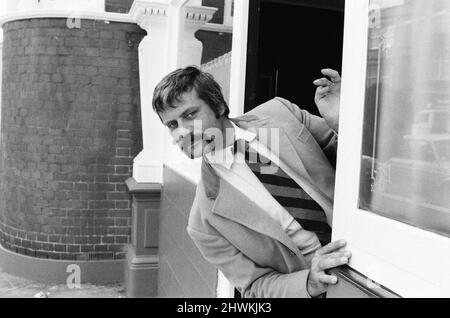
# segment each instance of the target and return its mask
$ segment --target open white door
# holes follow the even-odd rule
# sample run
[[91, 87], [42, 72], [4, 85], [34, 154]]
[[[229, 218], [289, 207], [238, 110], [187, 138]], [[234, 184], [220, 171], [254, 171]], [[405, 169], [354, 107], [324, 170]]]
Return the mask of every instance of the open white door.
[[342, 238], [346, 239], [353, 254], [350, 264], [352, 268], [403, 297], [450, 297], [450, 69], [447, 63], [450, 43], [450, 2], [437, 0], [346, 0], [346, 7], [342, 93], [340, 119], [338, 159], [333, 226], [333, 240]]

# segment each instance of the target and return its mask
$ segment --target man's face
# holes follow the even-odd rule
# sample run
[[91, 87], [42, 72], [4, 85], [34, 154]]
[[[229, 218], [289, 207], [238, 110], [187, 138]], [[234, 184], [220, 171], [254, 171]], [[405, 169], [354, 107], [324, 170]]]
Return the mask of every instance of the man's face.
[[192, 90], [181, 95], [180, 101], [174, 103], [175, 108], [169, 108], [159, 114], [164, 125], [168, 127], [174, 141], [189, 158], [198, 158], [211, 151], [215, 148], [215, 139], [217, 142], [217, 138], [210, 131], [223, 131], [223, 122], [222, 117], [218, 119], [212, 109], [202, 100], [198, 97], [194, 88]]

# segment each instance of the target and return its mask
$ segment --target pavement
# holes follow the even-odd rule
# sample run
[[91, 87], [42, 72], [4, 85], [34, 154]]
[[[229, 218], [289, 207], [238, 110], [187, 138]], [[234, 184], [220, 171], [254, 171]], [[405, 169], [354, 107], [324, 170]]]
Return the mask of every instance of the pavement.
[[69, 289], [67, 285], [56, 285], [40, 283], [32, 281], [6, 273], [0, 269], [0, 298], [126, 298], [124, 283], [104, 284], [81, 284], [80, 288]]

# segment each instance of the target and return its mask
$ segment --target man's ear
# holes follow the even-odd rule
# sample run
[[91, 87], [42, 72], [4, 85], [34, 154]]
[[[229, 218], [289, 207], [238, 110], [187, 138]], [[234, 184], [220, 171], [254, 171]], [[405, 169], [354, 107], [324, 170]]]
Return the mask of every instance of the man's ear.
[[217, 111], [216, 118], [218, 119], [222, 116], [224, 115], [225, 111], [225, 106], [222, 104], [221, 104]]

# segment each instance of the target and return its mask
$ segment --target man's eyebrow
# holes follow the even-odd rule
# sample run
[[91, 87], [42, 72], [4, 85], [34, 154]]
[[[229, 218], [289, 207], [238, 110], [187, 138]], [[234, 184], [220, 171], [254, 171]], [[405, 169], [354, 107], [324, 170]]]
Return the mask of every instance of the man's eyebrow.
[[185, 116], [186, 115], [194, 110], [197, 110], [198, 106], [192, 106], [190, 107], [183, 112], [181, 116]]

